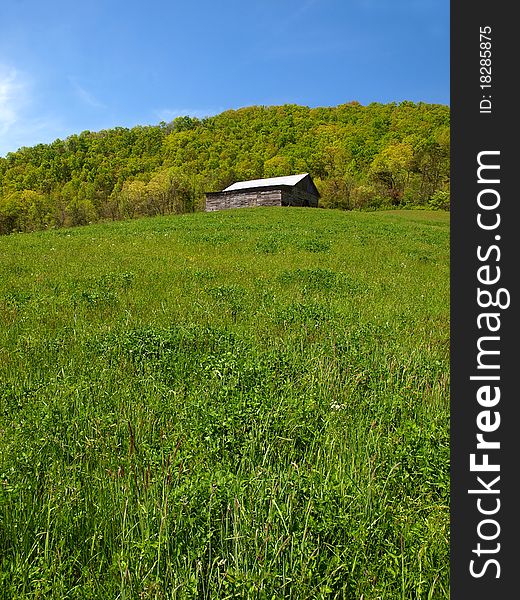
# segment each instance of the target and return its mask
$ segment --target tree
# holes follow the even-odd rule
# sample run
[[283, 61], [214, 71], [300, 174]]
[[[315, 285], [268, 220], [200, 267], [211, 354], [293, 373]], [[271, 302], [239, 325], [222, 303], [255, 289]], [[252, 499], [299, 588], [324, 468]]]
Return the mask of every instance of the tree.
[[288, 157], [277, 155], [264, 162], [263, 168], [264, 176], [267, 177], [272, 177], [283, 176], [292, 174], [292, 163]]
[[401, 142], [399, 143], [394, 143], [384, 148], [374, 159], [370, 167], [370, 173], [374, 181], [380, 188], [383, 194], [392, 200], [392, 204], [399, 204], [405, 192], [406, 186], [411, 176], [414, 156], [413, 149], [408, 143]]

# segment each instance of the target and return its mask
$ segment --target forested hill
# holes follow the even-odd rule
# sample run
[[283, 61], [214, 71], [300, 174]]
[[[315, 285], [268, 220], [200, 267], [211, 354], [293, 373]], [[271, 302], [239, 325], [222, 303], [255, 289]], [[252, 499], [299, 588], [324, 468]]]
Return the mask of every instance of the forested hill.
[[0, 233], [76, 225], [99, 221], [198, 210], [204, 207], [204, 192], [219, 190], [235, 181], [307, 172], [311, 174], [321, 194], [320, 206], [348, 209], [419, 205], [441, 208], [449, 208], [449, 139], [450, 115], [448, 106], [410, 102], [362, 105], [354, 102], [335, 107], [311, 108], [296, 105], [247, 107], [202, 119], [183, 117], [155, 126], [122, 127], [96, 132], [86, 131], [52, 143], [23, 148], [0, 159]]

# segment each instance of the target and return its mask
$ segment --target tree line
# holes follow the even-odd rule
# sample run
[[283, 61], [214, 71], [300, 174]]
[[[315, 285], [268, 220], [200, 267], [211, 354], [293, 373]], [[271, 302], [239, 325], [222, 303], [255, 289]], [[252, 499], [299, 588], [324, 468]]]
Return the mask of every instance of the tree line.
[[80, 225], [107, 220], [115, 220], [203, 210], [205, 191], [217, 191], [236, 181], [309, 172], [321, 193], [320, 206], [347, 210], [415, 206], [449, 209], [449, 169], [450, 115], [446, 105], [406, 102], [362, 105], [356, 102], [330, 107], [311, 108], [297, 105], [256, 106], [226, 111], [218, 115], [201, 119], [185, 116], [153, 126], [121, 127], [95, 132], [86, 131], [52, 143], [22, 148], [0, 159], [0, 233]]

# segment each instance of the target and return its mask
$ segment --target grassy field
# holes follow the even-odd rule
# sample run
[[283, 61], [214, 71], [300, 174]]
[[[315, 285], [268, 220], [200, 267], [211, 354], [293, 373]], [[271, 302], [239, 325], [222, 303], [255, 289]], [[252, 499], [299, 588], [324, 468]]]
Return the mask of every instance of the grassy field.
[[290, 208], [259, 208], [149, 219], [2, 237], [0, 243], [0, 599], [187, 599], [439, 599], [449, 598], [449, 214], [423, 211], [355, 212]]

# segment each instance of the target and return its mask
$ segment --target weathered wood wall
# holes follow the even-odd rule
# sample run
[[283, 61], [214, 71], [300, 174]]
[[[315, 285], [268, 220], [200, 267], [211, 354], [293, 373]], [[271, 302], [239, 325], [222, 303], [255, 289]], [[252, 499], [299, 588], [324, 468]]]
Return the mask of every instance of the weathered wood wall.
[[271, 189], [269, 190], [240, 190], [224, 192], [216, 192], [206, 193], [206, 211], [212, 211], [224, 209], [259, 206], [281, 206], [282, 202], [282, 191], [279, 189]]

